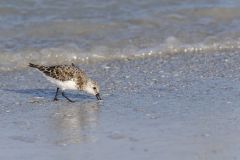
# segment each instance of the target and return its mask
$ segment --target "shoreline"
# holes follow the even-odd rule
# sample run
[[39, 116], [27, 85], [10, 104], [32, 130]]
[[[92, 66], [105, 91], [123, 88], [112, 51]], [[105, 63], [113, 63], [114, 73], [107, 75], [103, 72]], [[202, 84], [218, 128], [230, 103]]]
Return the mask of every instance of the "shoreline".
[[181, 54], [164, 59], [158, 58], [147, 58], [140, 60], [119, 61], [105, 62], [93, 64], [83, 64], [79, 65], [92, 77], [97, 80], [102, 89], [103, 101], [99, 102], [93, 97], [77, 92], [67, 91], [68, 96], [78, 101], [74, 103], [69, 103], [63, 98], [57, 102], [51, 102], [56, 88], [51, 84], [40, 74], [34, 70], [28, 69], [14, 72], [4, 73], [0, 79], [1, 85], [0, 92], [1, 96], [0, 125], [2, 132], [0, 133], [1, 149], [0, 159], [59, 159], [70, 155], [74, 159], [82, 157], [88, 160], [95, 159], [180, 159], [192, 160], [205, 159], [240, 159], [238, 152], [240, 140], [238, 134], [240, 130], [239, 123], [240, 87], [238, 87], [240, 80], [240, 56], [237, 52], [233, 53], [224, 52], [220, 53], [215, 52], [211, 54]]

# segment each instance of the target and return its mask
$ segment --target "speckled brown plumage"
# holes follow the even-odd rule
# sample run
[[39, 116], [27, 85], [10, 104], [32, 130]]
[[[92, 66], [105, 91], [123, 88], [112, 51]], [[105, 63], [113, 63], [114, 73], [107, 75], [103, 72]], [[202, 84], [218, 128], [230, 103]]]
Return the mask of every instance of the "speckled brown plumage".
[[29, 64], [30, 67], [36, 68], [43, 73], [48, 80], [56, 85], [57, 85], [57, 90], [55, 95], [54, 100], [58, 100], [57, 97], [59, 89], [61, 89], [63, 97], [67, 98], [70, 102], [74, 102], [68, 98], [64, 93], [64, 90], [78, 90], [85, 91], [88, 93], [96, 96], [98, 100], [101, 100], [99, 92], [99, 87], [96, 82], [87, 77], [87, 76], [84, 71], [74, 65], [75, 64], [69, 65], [62, 65], [48, 66], [38, 65], [30, 63]]
[[39, 69], [41, 71], [47, 76], [54, 78], [61, 81], [65, 81], [73, 79], [77, 81], [76, 82], [79, 87], [79, 89], [83, 89], [82, 88], [84, 84], [87, 80], [87, 76], [86, 76], [85, 72], [80, 69], [73, 64], [71, 65], [61, 65], [49, 66], [37, 65], [30, 63], [29, 66], [35, 68]]

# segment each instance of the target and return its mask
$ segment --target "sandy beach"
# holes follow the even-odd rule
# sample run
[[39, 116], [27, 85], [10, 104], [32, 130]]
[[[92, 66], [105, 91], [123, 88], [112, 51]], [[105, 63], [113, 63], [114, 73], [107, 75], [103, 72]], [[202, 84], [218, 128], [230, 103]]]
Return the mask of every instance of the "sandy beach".
[[240, 141], [239, 135], [240, 131], [240, 98], [240, 80], [240, 56], [238, 52], [225, 51], [227, 52], [197, 53], [187, 54], [183, 53], [166, 57], [156, 56], [151, 56], [147, 58], [117, 60], [86, 64], [77, 64], [82, 68], [92, 77], [96, 79], [100, 84], [104, 101], [97, 101], [96, 98], [83, 93], [69, 91], [65, 93], [78, 102], [70, 103], [63, 98], [59, 101], [52, 102], [56, 88], [35, 70], [28, 68], [10, 72], [2, 72], [0, 80], [1, 105], [0, 110], [0, 125], [1, 129], [0, 136], [0, 159], [17, 160], [33, 159], [38, 160], [43, 159], [48, 160], [59, 159], [83, 159], [87, 160], [102, 159], [125, 159], [138, 160], [149, 159], [153, 160], [164, 159], [173, 160], [177, 159], [192, 160], [210, 159], [214, 160], [229, 159], [240, 159], [239, 153]]
[[[240, 146], [240, 53], [240, 0], [203, 0], [199, 1], [189, 0], [120, 0], [15, 0], [7, 1], [1, 0], [0, 5], [0, 137], [0, 160], [240, 160], [239, 150]], [[56, 87], [48, 81], [35, 69], [26, 66], [30, 63], [47, 65], [74, 64], [86, 71], [87, 75], [100, 84], [102, 101], [97, 101], [96, 97], [82, 92], [72, 91], [65, 92], [68, 97], [77, 102], [71, 103], [61, 96], [58, 102], [53, 101]]]

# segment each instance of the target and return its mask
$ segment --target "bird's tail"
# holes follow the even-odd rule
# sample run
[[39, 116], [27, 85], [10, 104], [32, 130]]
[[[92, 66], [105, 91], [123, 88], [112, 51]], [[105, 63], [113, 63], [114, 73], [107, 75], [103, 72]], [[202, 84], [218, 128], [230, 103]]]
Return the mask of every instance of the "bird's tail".
[[27, 66], [35, 68], [40, 68], [42, 66], [31, 63], [28, 63], [30, 64]]

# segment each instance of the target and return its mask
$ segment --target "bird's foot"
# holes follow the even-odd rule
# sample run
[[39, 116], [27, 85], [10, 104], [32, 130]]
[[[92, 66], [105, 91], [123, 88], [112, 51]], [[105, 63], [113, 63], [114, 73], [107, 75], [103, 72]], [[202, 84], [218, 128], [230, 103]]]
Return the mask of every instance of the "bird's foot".
[[76, 102], [68, 98], [67, 100], [72, 103]]

